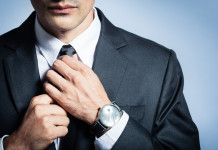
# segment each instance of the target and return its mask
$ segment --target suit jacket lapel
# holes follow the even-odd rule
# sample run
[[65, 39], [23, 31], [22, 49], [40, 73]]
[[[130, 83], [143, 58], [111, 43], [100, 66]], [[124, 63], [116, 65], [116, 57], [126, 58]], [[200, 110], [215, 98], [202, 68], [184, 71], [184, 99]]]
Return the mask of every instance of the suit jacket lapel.
[[128, 60], [120, 54], [111, 44], [108, 40], [103, 37], [100, 40], [98, 45], [97, 48], [95, 60], [93, 67], [94, 72], [97, 74], [105, 89], [108, 96], [111, 101], [115, 101], [116, 99], [116, 95], [117, 93], [125, 72]]
[[103, 85], [107, 93], [110, 100], [112, 101], [116, 101], [116, 95], [119, 89], [119, 85], [121, 84], [127, 65], [128, 61], [127, 58], [120, 54], [119, 49], [125, 46], [126, 46], [126, 42], [122, 35], [120, 34], [118, 29], [111, 24], [99, 9], [97, 9], [98, 11], [99, 17], [101, 21], [102, 27], [100, 36], [96, 49], [95, 57], [93, 67], [94, 72], [97, 74]]
[[39, 90], [42, 89], [41, 83], [39, 75], [36, 55], [35, 50], [34, 24], [35, 14], [33, 13], [17, 30], [17, 35], [11, 39], [7, 42], [6, 47], [11, 48], [9, 49], [14, 49], [14, 53], [7, 57], [4, 62], [6, 72], [11, 93], [14, 100], [14, 103], [18, 112], [24, 114], [25, 111], [28, 106], [31, 99], [36, 95], [37, 95], [43, 91]]

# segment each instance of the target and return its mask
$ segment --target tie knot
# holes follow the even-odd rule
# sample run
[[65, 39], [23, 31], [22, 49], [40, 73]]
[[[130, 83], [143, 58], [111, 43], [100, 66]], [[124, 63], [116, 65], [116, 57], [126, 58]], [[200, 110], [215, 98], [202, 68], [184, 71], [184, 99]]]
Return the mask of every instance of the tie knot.
[[71, 56], [72, 57], [76, 52], [74, 48], [69, 44], [67, 45], [63, 45], [59, 53], [58, 57], [65, 55]]

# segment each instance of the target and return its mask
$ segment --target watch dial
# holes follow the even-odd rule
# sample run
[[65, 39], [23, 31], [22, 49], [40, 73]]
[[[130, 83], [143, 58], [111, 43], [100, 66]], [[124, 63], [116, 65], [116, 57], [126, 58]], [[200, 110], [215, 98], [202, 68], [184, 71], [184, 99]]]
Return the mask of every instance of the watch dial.
[[118, 108], [112, 105], [108, 105], [104, 106], [101, 110], [100, 115], [99, 115], [101, 123], [105, 126], [108, 127], [112, 127], [118, 122], [121, 117], [121, 113], [118, 109]]

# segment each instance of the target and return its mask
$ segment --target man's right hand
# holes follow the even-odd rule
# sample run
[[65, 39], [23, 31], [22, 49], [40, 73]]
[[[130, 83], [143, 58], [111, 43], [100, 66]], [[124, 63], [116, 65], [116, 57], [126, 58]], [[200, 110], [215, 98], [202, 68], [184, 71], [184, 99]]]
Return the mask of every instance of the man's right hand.
[[12, 134], [4, 140], [3, 144], [5, 150], [15, 150], [13, 149], [20, 150], [42, 150], [48, 147], [56, 138], [65, 136], [68, 132], [69, 119], [65, 110], [59, 106], [55, 104], [53, 104], [54, 102], [47, 94], [43, 94], [35, 97], [32, 99], [28, 109], [25, 115], [22, 123], [18, 130], [17, 130]]

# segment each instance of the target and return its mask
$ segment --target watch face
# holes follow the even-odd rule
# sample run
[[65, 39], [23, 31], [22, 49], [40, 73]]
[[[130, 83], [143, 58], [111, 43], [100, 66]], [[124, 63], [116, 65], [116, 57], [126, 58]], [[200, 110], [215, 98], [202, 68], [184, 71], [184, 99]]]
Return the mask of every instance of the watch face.
[[112, 127], [119, 121], [121, 117], [121, 113], [117, 107], [113, 105], [105, 105], [101, 110], [99, 116], [100, 121], [104, 126], [108, 127]]

